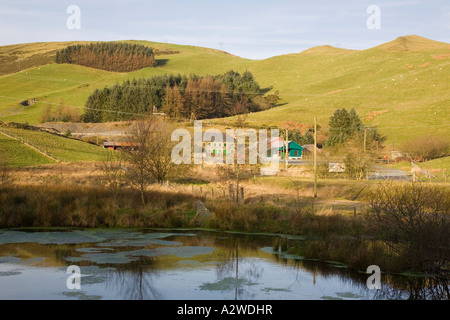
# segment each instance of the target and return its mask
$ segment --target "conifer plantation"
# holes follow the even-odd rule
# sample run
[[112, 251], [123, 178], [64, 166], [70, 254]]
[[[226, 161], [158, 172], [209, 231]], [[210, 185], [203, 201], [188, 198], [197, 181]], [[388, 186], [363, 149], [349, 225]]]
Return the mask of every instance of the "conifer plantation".
[[129, 72], [148, 67], [153, 67], [156, 65], [154, 57], [154, 53], [152, 49], [146, 46], [126, 43], [103, 42], [99, 43], [94, 43], [86, 45], [75, 45], [69, 46], [64, 49], [57, 51], [55, 59], [56, 63], [64, 63], [80, 65], [108, 71], [121, 72]]
[[250, 72], [239, 73], [234, 71], [229, 71], [223, 75], [209, 76], [160, 75], [145, 79], [136, 79], [124, 81], [123, 83], [101, 89], [96, 89], [89, 97], [86, 103], [83, 118], [84, 122], [104, 122], [130, 120], [156, 112], [162, 112], [171, 118], [196, 119], [218, 118], [263, 110], [275, 105], [262, 96], [260, 87]]

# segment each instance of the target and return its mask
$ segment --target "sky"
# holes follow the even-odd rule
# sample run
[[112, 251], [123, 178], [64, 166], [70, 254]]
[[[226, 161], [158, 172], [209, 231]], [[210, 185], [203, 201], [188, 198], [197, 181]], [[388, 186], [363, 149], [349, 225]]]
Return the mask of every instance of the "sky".
[[[109, 0], [40, 0], [0, 0], [0, 45], [35, 42], [84, 40], [95, 41], [130, 40], [145, 40], [206, 47], [223, 50], [248, 59], [262, 59], [283, 54], [300, 52], [314, 46], [327, 45], [349, 49], [367, 49], [406, 35], [418, 35], [435, 40], [450, 43], [450, 0], [444, 0], [300, 0], [229, 0], [225, 1], [209, 0], [131, 0], [127, 1]], [[79, 11], [67, 10], [76, 5]]]

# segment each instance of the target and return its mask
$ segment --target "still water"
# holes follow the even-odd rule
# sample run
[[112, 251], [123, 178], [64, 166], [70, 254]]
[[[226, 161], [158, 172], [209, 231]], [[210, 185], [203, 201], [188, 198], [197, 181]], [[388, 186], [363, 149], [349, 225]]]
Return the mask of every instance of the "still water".
[[[283, 243], [289, 247], [303, 241], [299, 236], [257, 235], [191, 230], [124, 230], [120, 229], [58, 230], [54, 229], [38, 230], [0, 230], [0, 299], [96, 299], [221, 300], [248, 299], [269, 300], [350, 299], [448, 299], [448, 282], [428, 278], [381, 274], [382, 288], [377, 290], [367, 288], [368, 274], [353, 271], [338, 263], [313, 261], [284, 252], [277, 243]], [[74, 288], [76, 274], [66, 273], [69, 266], [78, 266], [80, 271], [80, 288]]]

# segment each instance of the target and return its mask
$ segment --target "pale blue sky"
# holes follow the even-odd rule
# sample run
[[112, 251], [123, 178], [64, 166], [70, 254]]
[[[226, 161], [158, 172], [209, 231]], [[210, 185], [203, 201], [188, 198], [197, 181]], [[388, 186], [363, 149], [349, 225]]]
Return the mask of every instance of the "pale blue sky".
[[[84, 40], [120, 40], [133, 39], [194, 45], [220, 49], [249, 59], [261, 59], [281, 54], [300, 52], [311, 47], [324, 44], [351, 49], [366, 49], [394, 39], [399, 36], [415, 34], [439, 41], [450, 42], [450, 0], [334, 0], [315, 0], [311, 1], [293, 0], [231, 0], [227, 1], [201, 0], [182, 1], [178, 0], [153, 1], [135, 0], [128, 1], [106, 0], [95, 1], [89, 0], [28, 1], [20, 0], [0, 0], [0, 45], [30, 42]], [[71, 30], [66, 27], [66, 21], [70, 15], [65, 12], [69, 5], [78, 5], [81, 11], [81, 30]], [[368, 17], [367, 8], [371, 5], [378, 5], [381, 11], [381, 29], [369, 30], [366, 24]]]

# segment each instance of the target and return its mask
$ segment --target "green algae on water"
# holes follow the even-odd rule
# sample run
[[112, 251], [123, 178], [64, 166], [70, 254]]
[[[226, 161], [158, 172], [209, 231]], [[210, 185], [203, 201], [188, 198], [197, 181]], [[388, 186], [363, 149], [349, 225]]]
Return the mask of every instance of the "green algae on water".
[[238, 279], [231, 277], [227, 277], [215, 283], [206, 283], [200, 286], [200, 290], [219, 291], [225, 291], [234, 289], [237, 287], [239, 287], [257, 285], [257, 283], [254, 283], [249, 281], [245, 279]]

